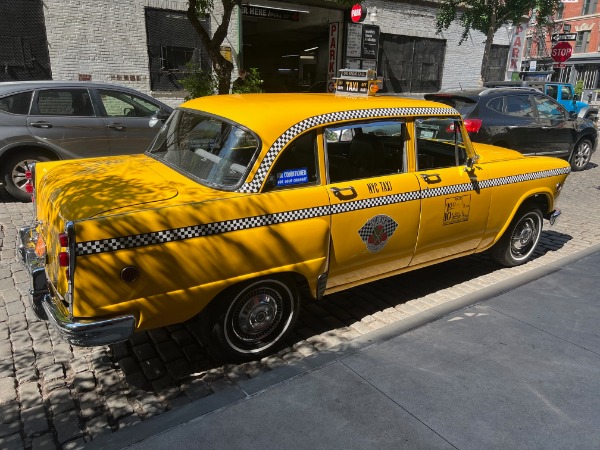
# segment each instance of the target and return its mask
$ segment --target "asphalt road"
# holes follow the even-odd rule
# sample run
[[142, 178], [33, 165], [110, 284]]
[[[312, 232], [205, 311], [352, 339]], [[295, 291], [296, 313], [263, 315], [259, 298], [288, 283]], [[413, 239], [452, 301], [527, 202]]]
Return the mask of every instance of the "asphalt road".
[[285, 349], [259, 361], [237, 365], [217, 365], [209, 359], [198, 341], [194, 322], [136, 334], [130, 341], [119, 345], [84, 349], [69, 346], [45, 323], [37, 320], [27, 301], [28, 278], [15, 256], [17, 228], [32, 221], [31, 205], [14, 202], [0, 191], [0, 405], [0, 448], [80, 448], [91, 442], [171, 410], [178, 410], [194, 400], [226, 392], [276, 368], [299, 362], [321, 352], [347, 346], [386, 325], [410, 321], [416, 316], [459, 299], [581, 252], [600, 242], [600, 157], [596, 153], [585, 171], [570, 174], [559, 201], [563, 214], [557, 224], [551, 229], [546, 221], [540, 244], [531, 262], [517, 268], [500, 268], [484, 255], [474, 255], [376, 282], [327, 297], [322, 302], [304, 305], [299, 322]]

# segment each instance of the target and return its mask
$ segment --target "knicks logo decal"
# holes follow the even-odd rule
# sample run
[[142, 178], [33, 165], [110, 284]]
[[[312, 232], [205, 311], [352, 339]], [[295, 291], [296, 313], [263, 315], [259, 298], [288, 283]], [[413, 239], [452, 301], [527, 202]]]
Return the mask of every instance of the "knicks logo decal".
[[366, 222], [358, 231], [360, 237], [370, 252], [378, 252], [386, 245], [389, 239], [394, 233], [398, 225], [392, 218], [386, 215], [377, 215]]

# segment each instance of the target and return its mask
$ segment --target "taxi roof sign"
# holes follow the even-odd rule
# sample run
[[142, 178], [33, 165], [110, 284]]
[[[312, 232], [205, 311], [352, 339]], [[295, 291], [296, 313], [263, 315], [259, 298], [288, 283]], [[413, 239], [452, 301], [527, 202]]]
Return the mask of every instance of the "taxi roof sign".
[[334, 78], [335, 84], [335, 91], [336, 95], [356, 96], [364, 96], [373, 95], [381, 89], [382, 85], [382, 80], [377, 78], [376, 71], [372, 69], [341, 69], [339, 77]]

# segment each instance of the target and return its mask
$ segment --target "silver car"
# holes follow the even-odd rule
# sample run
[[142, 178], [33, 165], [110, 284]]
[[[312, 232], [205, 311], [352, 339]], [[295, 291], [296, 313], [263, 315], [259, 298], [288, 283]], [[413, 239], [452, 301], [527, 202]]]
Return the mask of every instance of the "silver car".
[[31, 197], [25, 190], [26, 174], [32, 162], [53, 160], [140, 153], [146, 150], [158, 131], [161, 122], [170, 115], [172, 108], [140, 92], [121, 86], [101, 83], [69, 81], [0, 82], [0, 181], [9, 193], [18, 200], [27, 201]]

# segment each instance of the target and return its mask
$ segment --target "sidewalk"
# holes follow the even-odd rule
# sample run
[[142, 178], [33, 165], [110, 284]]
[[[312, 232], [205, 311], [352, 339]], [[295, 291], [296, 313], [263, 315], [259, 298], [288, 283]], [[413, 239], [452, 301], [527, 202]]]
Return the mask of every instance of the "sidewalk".
[[600, 246], [596, 245], [586, 251], [462, 298], [452, 303], [426, 311], [412, 321], [393, 324], [357, 339], [349, 344], [273, 371], [129, 428], [92, 442], [87, 448], [175, 449], [179, 448], [244, 449], [250, 447], [272, 449], [342, 448], [347, 449], [449, 448], [470, 449], [493, 448], [598, 448], [600, 444], [600, 342], [600, 298], [597, 276], [600, 271]]

